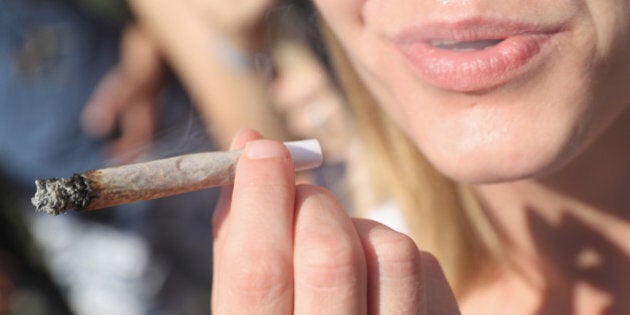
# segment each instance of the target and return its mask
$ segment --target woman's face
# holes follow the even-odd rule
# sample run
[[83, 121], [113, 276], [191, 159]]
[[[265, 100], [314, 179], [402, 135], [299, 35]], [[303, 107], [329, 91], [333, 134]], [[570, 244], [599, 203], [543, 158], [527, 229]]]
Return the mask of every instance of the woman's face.
[[453, 178], [473, 183], [491, 182], [536, 176], [557, 169], [581, 151], [625, 110], [630, 102], [630, 0], [313, 0], [346, 50], [356, 70], [382, 106], [416, 143], [421, 150], [436, 167]]

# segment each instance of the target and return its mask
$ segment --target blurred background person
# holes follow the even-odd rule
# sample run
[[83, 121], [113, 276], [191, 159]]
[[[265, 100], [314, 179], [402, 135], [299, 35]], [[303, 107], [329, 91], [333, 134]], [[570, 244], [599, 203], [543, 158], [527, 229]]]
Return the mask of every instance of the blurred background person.
[[[159, 301], [157, 292], [165, 288], [173, 269], [185, 274], [191, 273], [190, 269], [172, 267], [169, 261], [180, 260], [162, 253], [158, 244], [151, 241], [158, 227], [147, 216], [148, 203], [131, 205], [122, 211], [111, 210], [92, 215], [70, 215], [54, 218], [33, 214], [28, 201], [34, 178], [58, 177], [123, 161], [127, 162], [157, 152], [148, 148], [162, 148], [158, 155], [168, 155], [195, 150], [209, 150], [214, 148], [208, 139], [203, 127], [192, 112], [189, 101], [176, 82], [162, 71], [160, 62], [146, 42], [140, 42], [131, 29], [123, 32], [129, 16], [122, 2], [100, 6], [96, 1], [0, 1], [0, 27], [3, 31], [0, 44], [0, 166], [2, 193], [0, 219], [2, 235], [0, 265], [14, 267], [1, 269], [8, 299], [2, 306], [11, 314], [140, 314], [167, 309]], [[125, 73], [139, 73], [143, 70], [156, 70], [155, 81], [126, 80], [127, 93], [102, 93], [114, 80], [115, 68], [123, 68], [130, 64], [141, 69]], [[187, 283], [187, 288], [198, 288], [203, 281], [203, 293], [208, 290], [209, 272], [206, 268], [190, 277], [200, 281]], [[100, 94], [116, 100], [118, 105], [107, 108], [98, 105]], [[90, 111], [97, 107], [105, 110], [95, 114], [103, 129], [89, 121]], [[209, 247], [196, 242], [195, 252], [201, 257], [209, 255]], [[212, 194], [196, 195], [194, 199], [203, 204], [214, 200]], [[180, 216], [211, 215], [193, 210], [177, 212]], [[146, 63], [128, 62], [122, 67], [116, 63], [133, 58]], [[195, 289], [182, 290], [181, 302]], [[138, 93], [133, 90], [143, 89], [151, 93]], [[194, 232], [195, 225], [187, 227]]]
[[[317, 137], [322, 141], [330, 166], [304, 179], [334, 185], [340, 176], [349, 139], [341, 130], [347, 125], [342, 100], [305, 36], [306, 26], [295, 18], [296, 8], [289, 2], [277, 4], [272, 1], [244, 1], [240, 4], [228, 1], [129, 1], [130, 11], [124, 1], [2, 0], [0, 22], [9, 35], [3, 38], [1, 59], [0, 171], [4, 174], [1, 223], [6, 227], [0, 262], [10, 297], [4, 305], [15, 313], [39, 314], [208, 314], [207, 298], [210, 290], [210, 218], [217, 191], [195, 193], [88, 214], [68, 214], [58, 217], [28, 214], [32, 183], [35, 178], [62, 177], [88, 169], [191, 152], [225, 149], [237, 130], [249, 126], [274, 139]], [[24, 279], [23, 274], [41, 274], [36, 280]], [[31, 286], [49, 289], [32, 291], [25, 289]], [[29, 251], [37, 252], [34, 258], [24, 253]]]
[[[83, 105], [102, 75], [116, 61], [120, 29], [112, 23], [89, 16], [78, 8], [76, 4], [64, 1], [4, 0], [0, 2], [0, 28], [3, 34], [0, 38], [0, 166], [2, 193], [0, 220], [3, 235], [0, 252], [4, 253], [0, 259], [5, 274], [10, 274], [5, 279], [12, 283], [9, 298], [3, 306], [8, 314], [69, 314], [70, 307], [62, 296], [63, 287], [55, 276], [55, 272], [39, 247], [34, 235], [29, 233], [32, 221], [24, 210], [28, 208], [27, 195], [32, 186], [32, 180], [40, 176], [54, 177], [83, 168], [91, 168], [104, 164], [100, 153], [104, 140], [92, 140], [83, 133], [78, 122]], [[77, 283], [72, 279], [64, 279], [69, 283]]]

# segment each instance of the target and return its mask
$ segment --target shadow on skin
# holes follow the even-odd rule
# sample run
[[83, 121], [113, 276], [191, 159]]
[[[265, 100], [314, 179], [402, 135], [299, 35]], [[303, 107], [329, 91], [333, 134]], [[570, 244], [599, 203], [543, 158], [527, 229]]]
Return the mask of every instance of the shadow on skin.
[[574, 314], [577, 295], [577, 285], [586, 284], [611, 297], [611, 302], [600, 314], [627, 314], [630, 309], [630, 256], [600, 233], [592, 229], [572, 215], [565, 215], [558, 225], [552, 225], [537, 214], [533, 209], [529, 209], [527, 213], [528, 224], [533, 236], [534, 241], [541, 254], [558, 263], [549, 266], [549, 274], [554, 275], [546, 280], [541, 307], [536, 314]]

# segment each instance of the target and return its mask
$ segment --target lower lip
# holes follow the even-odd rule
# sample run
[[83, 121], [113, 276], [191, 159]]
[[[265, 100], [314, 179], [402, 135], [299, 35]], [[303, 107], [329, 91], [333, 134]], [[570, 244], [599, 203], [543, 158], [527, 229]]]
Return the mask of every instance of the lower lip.
[[512, 36], [507, 38], [495, 46], [476, 51], [457, 51], [437, 48], [424, 41], [399, 43], [396, 45], [401, 53], [410, 63], [416, 75], [428, 83], [439, 88], [463, 92], [469, 92], [482, 91], [498, 87], [507, 83], [524, 73], [527, 65], [532, 64], [532, 60], [541, 53], [544, 45], [553, 35], [547, 33], [543, 34], [524, 34]]

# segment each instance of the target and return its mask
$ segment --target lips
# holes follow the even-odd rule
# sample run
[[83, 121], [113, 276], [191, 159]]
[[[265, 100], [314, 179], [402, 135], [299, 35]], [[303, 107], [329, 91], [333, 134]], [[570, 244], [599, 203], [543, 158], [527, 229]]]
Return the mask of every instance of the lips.
[[528, 69], [532, 69], [537, 62], [542, 62], [546, 44], [556, 34], [561, 31], [560, 27], [545, 27], [508, 21], [485, 20], [477, 19], [450, 23], [446, 22], [426, 24], [407, 28], [392, 38], [394, 45], [406, 60], [415, 74], [422, 80], [439, 88], [463, 92], [471, 92], [487, 90], [503, 85], [526, 73]]

